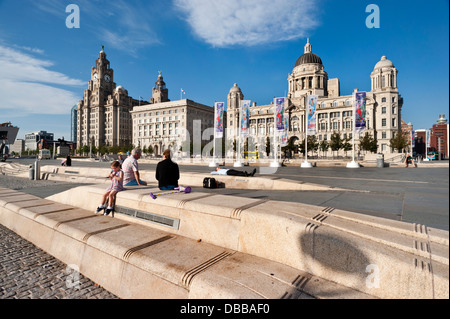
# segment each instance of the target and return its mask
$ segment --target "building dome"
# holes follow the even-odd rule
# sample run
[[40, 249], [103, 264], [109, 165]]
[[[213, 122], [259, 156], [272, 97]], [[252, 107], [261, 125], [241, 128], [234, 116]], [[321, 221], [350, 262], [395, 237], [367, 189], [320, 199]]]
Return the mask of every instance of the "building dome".
[[232, 88], [231, 88], [229, 93], [237, 92], [242, 93], [240, 88], [238, 87], [236, 83], [235, 82]]
[[379, 62], [375, 65], [374, 69], [387, 68], [393, 68], [394, 66], [392, 62], [385, 57], [387, 56], [383, 56]]
[[295, 64], [295, 67], [304, 64], [308, 64], [313, 63], [322, 64], [322, 61], [319, 56], [313, 53], [308, 53], [304, 54], [298, 58]]
[[306, 45], [305, 44], [304, 54], [298, 58], [295, 64], [294, 68], [300, 65], [307, 64], [318, 64], [322, 65], [322, 61], [320, 57], [312, 52], [312, 47], [308, 40], [308, 41]]

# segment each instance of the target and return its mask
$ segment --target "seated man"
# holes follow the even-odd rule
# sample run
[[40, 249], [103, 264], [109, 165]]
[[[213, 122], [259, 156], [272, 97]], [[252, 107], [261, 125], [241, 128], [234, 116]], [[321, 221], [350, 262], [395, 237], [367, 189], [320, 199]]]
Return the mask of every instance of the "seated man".
[[137, 148], [132, 150], [131, 155], [124, 161], [122, 165], [122, 169], [124, 173], [124, 177], [123, 184], [125, 186], [137, 186], [148, 185], [145, 181], [140, 180], [140, 176], [138, 166], [137, 160], [141, 157], [141, 149]]
[[178, 165], [171, 160], [170, 151], [171, 150], [167, 149], [163, 152], [163, 157], [164, 159], [157, 164], [156, 172], [155, 176], [158, 181], [158, 187], [162, 190], [173, 190], [174, 188], [179, 186], [178, 181], [180, 176], [179, 173], [179, 169]]
[[245, 172], [247, 171], [240, 171], [233, 169], [224, 169], [226, 168], [221, 169], [220, 167], [216, 167], [216, 170], [212, 172], [211, 173], [211, 174], [216, 175], [222, 175], [239, 176], [243, 176], [247, 177], [249, 176], [253, 177], [256, 172], [256, 168], [250, 173]]

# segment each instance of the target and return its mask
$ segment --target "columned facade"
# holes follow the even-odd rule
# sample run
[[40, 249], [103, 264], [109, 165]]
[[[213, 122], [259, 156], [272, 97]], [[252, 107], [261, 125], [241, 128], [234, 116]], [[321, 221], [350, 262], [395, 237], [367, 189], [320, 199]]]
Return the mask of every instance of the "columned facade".
[[[308, 40], [304, 48], [304, 54], [299, 57], [294, 66], [292, 73], [288, 75], [288, 90], [286, 106], [286, 112], [289, 116], [289, 139], [293, 139], [297, 145], [305, 139], [305, 103], [307, 95], [318, 95], [316, 115], [316, 135], [318, 142], [329, 141], [332, 133], [339, 133], [342, 138], [351, 138], [353, 133], [353, 94], [359, 91], [355, 89], [350, 95], [340, 95], [340, 82], [338, 78], [329, 79], [320, 57], [312, 52], [312, 47]], [[401, 115], [403, 100], [398, 91], [397, 82], [398, 71], [390, 60], [383, 56], [370, 75], [371, 81], [371, 90], [367, 92], [366, 113], [367, 126], [365, 132], [369, 132], [378, 142], [378, 152], [391, 153], [395, 151], [390, 148], [390, 140], [401, 128]], [[250, 135], [259, 141], [263, 141], [268, 137], [273, 136], [274, 126], [274, 106], [272, 101], [270, 105], [257, 106], [255, 102], [250, 109]], [[239, 124], [238, 100], [243, 98], [242, 90], [235, 83], [228, 95], [228, 115], [227, 122], [231, 136], [236, 136]], [[360, 134], [354, 138], [358, 145]]]

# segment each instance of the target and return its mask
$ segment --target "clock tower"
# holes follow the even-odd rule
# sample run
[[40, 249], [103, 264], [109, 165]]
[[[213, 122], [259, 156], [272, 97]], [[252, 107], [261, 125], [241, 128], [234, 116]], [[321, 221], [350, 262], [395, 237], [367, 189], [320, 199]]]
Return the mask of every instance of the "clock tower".
[[107, 59], [104, 50], [104, 46], [102, 46], [102, 49], [99, 54], [99, 58], [95, 62], [95, 66], [91, 70], [91, 81], [89, 81], [89, 88], [92, 93], [91, 102], [91, 106], [98, 106], [102, 107], [106, 104], [108, 96], [112, 94], [114, 89], [116, 85], [113, 81], [113, 69], [110, 68], [110, 63]]
[[78, 133], [77, 140], [78, 147], [89, 146], [99, 147], [103, 145], [112, 146], [131, 144], [131, 140], [132, 128], [130, 112], [134, 105], [138, 105], [139, 101], [134, 99], [128, 95], [128, 91], [121, 86], [116, 87], [116, 83], [113, 80], [113, 71], [110, 67], [103, 45], [98, 57], [95, 62], [95, 66], [91, 68], [91, 78], [88, 82], [88, 88], [84, 92], [83, 99], [79, 101], [77, 108], [77, 129]]

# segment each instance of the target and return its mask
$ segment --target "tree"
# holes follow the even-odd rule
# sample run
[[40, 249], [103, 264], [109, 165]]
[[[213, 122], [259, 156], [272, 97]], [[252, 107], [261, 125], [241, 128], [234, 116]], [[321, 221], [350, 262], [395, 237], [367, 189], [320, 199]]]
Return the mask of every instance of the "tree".
[[343, 141], [341, 138], [339, 133], [336, 132], [332, 134], [330, 138], [330, 144], [329, 144], [332, 151], [339, 151], [343, 146]]
[[396, 149], [400, 152], [404, 149], [409, 145], [408, 140], [408, 134], [402, 130], [399, 130], [396, 135], [394, 132], [394, 137], [390, 139], [390, 147]]
[[328, 144], [327, 140], [322, 140], [324, 141], [320, 142], [319, 147], [322, 152], [323, 153], [327, 152], [329, 148], [329, 142]]
[[151, 155], [152, 155], [154, 151], [152, 146], [150, 144], [147, 149], [147, 153]]
[[364, 136], [362, 137], [360, 137], [359, 144], [360, 150], [366, 151], [370, 151], [372, 153], [376, 153], [378, 148], [377, 142], [378, 141], [374, 139], [369, 132], [366, 132]]
[[349, 142], [352, 140], [350, 137], [347, 137], [347, 138], [343, 140], [342, 147], [345, 153], [345, 156], [347, 156], [347, 152], [351, 150], [352, 150], [352, 143]]
[[319, 143], [316, 136], [314, 135], [308, 135], [308, 141], [307, 145], [308, 151], [311, 151], [313, 156], [313, 154], [315, 151], [316, 153], [319, 147]]

